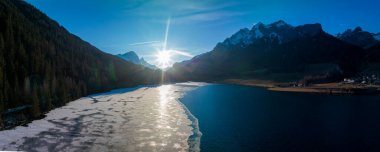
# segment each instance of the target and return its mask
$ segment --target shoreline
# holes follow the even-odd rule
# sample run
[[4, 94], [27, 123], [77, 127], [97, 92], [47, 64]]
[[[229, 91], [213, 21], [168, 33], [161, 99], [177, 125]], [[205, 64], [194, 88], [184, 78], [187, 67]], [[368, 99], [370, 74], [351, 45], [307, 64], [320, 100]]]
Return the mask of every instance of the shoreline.
[[191, 112], [181, 100], [188, 94], [188, 92], [193, 90], [198, 89], [203, 86], [207, 85], [209, 84], [205, 83], [201, 82], [202, 83], [198, 84], [199, 82], [189, 82], [192, 83], [196, 83], [196, 84], [192, 84], [190, 85], [185, 83], [190, 83], [188, 82], [183, 82], [181, 83], [173, 83], [176, 84], [178, 86], [190, 87], [192, 89], [184, 89], [183, 93], [181, 93], [180, 98], [179, 96], [176, 100], [181, 106], [185, 112], [185, 113], [190, 121], [192, 122], [190, 126], [194, 129], [192, 129], [193, 134], [188, 137], [188, 140], [189, 152], [200, 152], [201, 150], [200, 146], [201, 144], [201, 138], [203, 134], [202, 133], [200, 130], [199, 126], [199, 122], [198, 120]]
[[192, 122], [191, 127], [193, 127], [193, 131], [192, 129], [193, 134], [189, 136], [188, 141], [188, 143], [189, 149], [187, 149], [191, 152], [200, 152], [200, 148], [202, 133], [200, 130], [199, 125], [198, 119], [194, 116], [186, 106], [178, 99], [178, 102], [182, 107], [185, 111], [185, 113], [188, 117], [188, 119]]
[[228, 84], [232, 84], [248, 86], [252, 86], [264, 88], [271, 91], [287, 92], [308, 93], [325, 94], [348, 95], [380, 95], [380, 86], [376, 85], [364, 85], [344, 84], [340, 83], [336, 82], [337, 83], [331, 83], [313, 84], [309, 86], [303, 86], [299, 87], [295, 86], [291, 86], [291, 83], [280, 83], [271, 81], [261, 80], [253, 80], [233, 79], [229, 79], [225, 80], [219, 82], [221, 83]]
[[[0, 131], [0, 138], [4, 139], [0, 144], [0, 150], [17, 150], [56, 151], [58, 148], [65, 147], [60, 150], [68, 151], [73, 151], [77, 150], [86, 151], [102, 151], [111, 147], [113, 151], [127, 150], [128, 151], [156, 151], [160, 149], [164, 151], [199, 151], [200, 137], [196, 138], [192, 138], [194, 134], [201, 135], [196, 118], [191, 119], [191, 112], [178, 100], [188, 91], [202, 85], [197, 83], [176, 83], [154, 87], [142, 87], [135, 90], [126, 89], [110, 92], [106, 92], [86, 97], [73, 101], [62, 107], [53, 110], [46, 114], [45, 118], [32, 121], [26, 126], [18, 126], [13, 129]], [[119, 140], [124, 137], [128, 140]]]

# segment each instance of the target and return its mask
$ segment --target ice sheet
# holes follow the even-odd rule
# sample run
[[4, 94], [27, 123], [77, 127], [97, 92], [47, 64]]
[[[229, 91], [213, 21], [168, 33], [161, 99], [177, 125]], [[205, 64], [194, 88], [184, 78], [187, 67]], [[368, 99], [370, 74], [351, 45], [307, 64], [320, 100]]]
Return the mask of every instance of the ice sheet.
[[[72, 102], [65, 106], [51, 111], [47, 115], [44, 119], [32, 121], [27, 127], [19, 126], [12, 130], [0, 131], [0, 150], [53, 151], [190, 151], [199, 151], [199, 145], [199, 139], [200, 133], [197, 127], [197, 121], [178, 100], [183, 96], [185, 92], [207, 84], [190, 82], [184, 83], [116, 90], [106, 93], [99, 94], [82, 98]], [[195, 139], [188, 138], [195, 133], [199, 136]]]

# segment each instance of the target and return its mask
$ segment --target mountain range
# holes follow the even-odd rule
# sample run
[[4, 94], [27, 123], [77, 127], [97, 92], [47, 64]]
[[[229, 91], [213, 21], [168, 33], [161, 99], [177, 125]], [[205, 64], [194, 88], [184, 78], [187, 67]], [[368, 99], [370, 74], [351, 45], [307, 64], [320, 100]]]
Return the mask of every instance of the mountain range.
[[130, 51], [123, 54], [121, 54], [115, 55], [125, 60], [135, 64], [140, 65], [153, 69], [157, 69], [158, 68], [154, 65], [150, 64], [143, 59], [145, 58], [139, 58], [139, 57], [134, 51]]
[[378, 49], [379, 43], [378, 38], [379, 34], [374, 34], [364, 31], [360, 28], [349, 30], [337, 36], [331, 35], [324, 31], [320, 23], [293, 26], [281, 20], [270, 24], [257, 23], [251, 29], [245, 28], [241, 29], [230, 37], [217, 44], [212, 51], [196, 56], [190, 60], [174, 64], [173, 68], [168, 71], [172, 77], [182, 80], [212, 81], [233, 78], [272, 80], [270, 81], [289, 82], [298, 81], [307, 79], [312, 82], [328, 82], [340, 80], [345, 77], [350, 77], [358, 75], [365, 71], [380, 72], [376, 65], [380, 62], [380, 58], [376, 58], [380, 51]]
[[339, 81], [346, 77], [351, 77], [369, 73], [380, 74], [380, 33], [376, 34], [365, 31], [359, 27], [334, 36], [325, 32], [319, 23], [294, 26], [283, 21], [279, 21], [269, 24], [258, 23], [250, 28], [244, 28], [217, 44], [211, 51], [196, 56], [190, 60], [174, 64], [172, 68], [168, 69], [162, 79], [162, 71], [147, 63], [143, 58], [139, 58], [135, 52], [128, 52], [124, 54], [114, 55], [105, 53], [71, 33], [55, 21], [24, 1], [18, 0], [0, 0], [0, 114], [0, 129], [9, 122], [7, 118], [18, 119], [33, 119], [52, 109], [63, 105], [70, 101], [90, 94], [108, 91], [112, 89], [135, 86], [145, 84], [156, 84], [164, 81], [216, 81], [233, 78], [246, 79], [258, 79], [283, 82], [305, 81], [312, 82], [328, 82]]
[[375, 45], [380, 42], [380, 33], [376, 34], [365, 31], [363, 31], [361, 27], [357, 27], [354, 29], [349, 29], [344, 32], [337, 35], [337, 38], [348, 43], [356, 45], [361, 47], [365, 49], [369, 48]]

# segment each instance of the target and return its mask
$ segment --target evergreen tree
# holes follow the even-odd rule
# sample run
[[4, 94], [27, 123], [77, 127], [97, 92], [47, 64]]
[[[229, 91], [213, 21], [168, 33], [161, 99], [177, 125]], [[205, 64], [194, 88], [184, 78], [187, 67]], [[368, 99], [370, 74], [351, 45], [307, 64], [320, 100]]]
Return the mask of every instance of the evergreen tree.
[[32, 96], [31, 101], [32, 99], [32, 114], [34, 118], [36, 118], [40, 116], [40, 104], [39, 99], [37, 93], [37, 89], [36, 86], [33, 90]]
[[[42, 113], [54, 107], [61, 106], [70, 101], [85, 95], [106, 91], [120, 87], [129, 87], [133, 85], [145, 83], [149, 79], [148, 83], [153, 83], [158, 82], [160, 75], [149, 69], [141, 69], [141, 66], [132, 64], [112, 55], [103, 52], [74, 35], [70, 34], [67, 30], [26, 2], [19, 0], [0, 0], [0, 107], [0, 112], [5, 109], [13, 108], [26, 105], [33, 105], [28, 114], [34, 117], [38, 117]], [[153, 79], [149, 78], [157, 77]]]
[[[0, 35], [0, 88], [3, 88], [3, 89], [0, 89], [0, 104], [1, 104], [0, 106], [4, 104], [3, 101], [4, 103], [4, 97], [3, 95], [4, 93], [4, 69], [5, 71], [4, 67], [4, 63], [5, 63], [3, 55], [4, 49], [4, 41], [1, 33]], [[0, 108], [0, 113], [2, 112], [2, 108]]]

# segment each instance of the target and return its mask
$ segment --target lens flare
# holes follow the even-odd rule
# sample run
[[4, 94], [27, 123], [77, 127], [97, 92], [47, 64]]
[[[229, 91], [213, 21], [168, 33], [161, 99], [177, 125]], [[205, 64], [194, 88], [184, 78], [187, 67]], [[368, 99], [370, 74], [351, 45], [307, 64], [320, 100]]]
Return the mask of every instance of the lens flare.
[[172, 56], [170, 52], [171, 51], [159, 51], [156, 55], [156, 62], [158, 63], [158, 67], [162, 69], [166, 69], [166, 68], [170, 67], [172, 60], [171, 58]]

